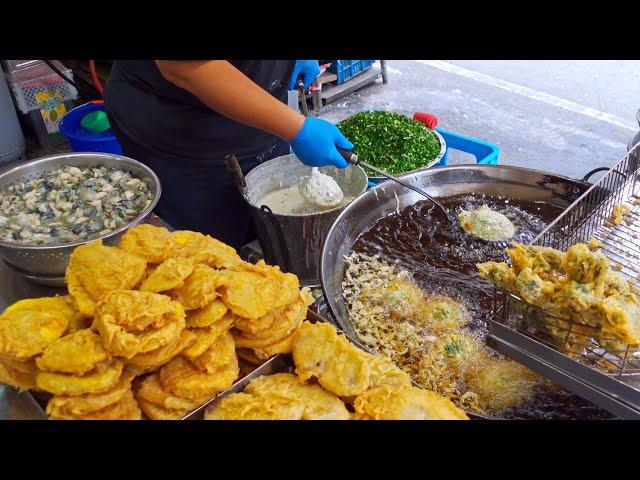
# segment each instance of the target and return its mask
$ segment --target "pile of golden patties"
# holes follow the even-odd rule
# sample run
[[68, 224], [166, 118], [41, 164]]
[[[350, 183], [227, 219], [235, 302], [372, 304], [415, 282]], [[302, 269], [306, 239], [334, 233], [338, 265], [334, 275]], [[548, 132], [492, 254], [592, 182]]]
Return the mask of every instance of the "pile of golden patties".
[[22, 300], [7, 308], [0, 316], [0, 381], [22, 389], [38, 390], [53, 394], [47, 405], [47, 415], [57, 419], [135, 419], [141, 417], [140, 409], [150, 419], [179, 419], [221, 391], [227, 390], [240, 375], [236, 345], [244, 356], [258, 363], [276, 354], [291, 352], [293, 334], [301, 324], [313, 299], [307, 289], [300, 289], [297, 277], [261, 262], [255, 265], [242, 261], [234, 249], [212, 237], [189, 231], [171, 231], [145, 224], [129, 230], [122, 238], [118, 247], [105, 246], [99, 240], [77, 247], [72, 254], [66, 275], [70, 295]]
[[206, 409], [205, 420], [374, 420], [464, 420], [468, 418], [466, 414], [445, 397], [413, 386], [409, 376], [386, 358], [372, 355], [359, 348], [329, 324], [304, 322], [296, 332], [292, 344], [292, 354], [296, 373], [281, 373], [258, 377], [249, 382], [243, 392], [226, 395]]

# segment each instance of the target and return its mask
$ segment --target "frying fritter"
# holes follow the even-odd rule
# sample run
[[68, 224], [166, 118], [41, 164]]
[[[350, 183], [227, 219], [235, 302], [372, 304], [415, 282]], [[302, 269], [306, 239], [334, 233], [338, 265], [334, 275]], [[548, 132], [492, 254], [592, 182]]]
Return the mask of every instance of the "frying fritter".
[[104, 294], [113, 290], [127, 290], [132, 288], [143, 278], [147, 264], [144, 259], [128, 253], [114, 247], [104, 246], [101, 240], [97, 240], [77, 247], [72, 252], [66, 274], [66, 278], [70, 295], [73, 297], [81, 314], [90, 317], [94, 315], [96, 304]]
[[205, 411], [204, 420], [301, 420], [305, 409], [304, 404], [299, 402], [284, 402], [272, 404], [267, 404], [259, 397], [245, 393], [235, 393], [223, 397], [219, 399]]
[[232, 319], [232, 323], [234, 323], [237, 317], [234, 316], [220, 299], [216, 299], [204, 307], [187, 312], [186, 322], [188, 328], [202, 328], [209, 327], [223, 320], [223, 318]]
[[532, 371], [512, 360], [497, 358], [491, 358], [487, 365], [467, 380], [470, 389], [478, 394], [479, 404], [483, 410], [490, 412], [498, 412], [519, 405], [533, 396], [535, 386], [541, 379]]
[[100, 337], [88, 328], [65, 336], [55, 341], [46, 348], [41, 356], [36, 361], [39, 368], [44, 371], [50, 371], [83, 375], [93, 369], [99, 363], [107, 359], [109, 355], [103, 346]]
[[411, 386], [399, 387], [383, 387], [370, 390], [359, 396], [355, 401], [354, 406], [356, 412], [353, 418], [361, 420], [468, 420], [468, 416], [448, 399], [432, 392]]
[[202, 402], [216, 394], [230, 387], [236, 379], [238, 374], [237, 363], [236, 368], [232, 365], [227, 369], [222, 372], [214, 374], [210, 374], [201, 370], [183, 356], [176, 356], [159, 370], [159, 379], [163, 389], [172, 394], [178, 397], [184, 398], [198, 402]]
[[4, 361], [0, 360], [0, 382], [22, 390], [30, 390], [37, 389], [36, 380], [36, 374], [23, 372], [14, 369], [7, 365]]
[[212, 374], [217, 374], [231, 378], [231, 385], [238, 375], [238, 361], [235, 349], [235, 344], [232, 335], [227, 332], [219, 337], [207, 350], [200, 355], [191, 359], [193, 364], [203, 371]]
[[124, 251], [144, 259], [149, 263], [158, 264], [163, 262], [171, 257], [173, 252], [177, 245], [172, 235], [166, 228], [158, 227], [148, 224], [140, 224], [126, 232], [121, 239], [118, 247]]
[[243, 392], [259, 397], [266, 405], [277, 410], [280, 403], [291, 404], [301, 403], [304, 407], [301, 418], [303, 420], [346, 420], [350, 419], [350, 414], [342, 401], [335, 395], [325, 390], [318, 385], [301, 383], [295, 375], [288, 373], [280, 373], [272, 375], [257, 377], [248, 384]]
[[486, 204], [481, 207], [472, 211], [466, 211], [462, 209], [458, 216], [459, 223], [463, 230], [472, 235], [488, 241], [504, 241], [508, 240], [514, 236], [516, 229], [512, 222], [503, 214], [499, 212], [491, 210]]
[[154, 373], [148, 376], [142, 380], [136, 393], [136, 398], [141, 399], [163, 408], [171, 410], [191, 411], [198, 407], [200, 404], [194, 401], [174, 396], [163, 389], [158, 379], [158, 375]]
[[181, 353], [187, 348], [196, 342], [196, 335], [186, 329], [181, 332], [179, 337], [173, 342], [165, 346], [148, 352], [135, 355], [124, 362], [138, 374], [154, 371], [163, 365], [169, 362], [172, 358]]
[[209, 236], [197, 232], [187, 231], [172, 231], [172, 236], [177, 244], [172, 255], [175, 257], [188, 258], [192, 259], [195, 263], [201, 263], [216, 268], [230, 268], [238, 263], [242, 261], [235, 249]]
[[131, 371], [124, 369], [118, 381], [110, 388], [104, 392], [100, 393], [91, 393], [78, 396], [56, 395], [51, 398], [47, 404], [46, 411], [47, 415], [60, 418], [71, 417], [77, 417], [101, 410], [121, 400], [127, 393], [131, 391], [131, 385], [134, 375]]
[[266, 315], [272, 310], [295, 302], [299, 295], [299, 283], [296, 275], [281, 272], [278, 266], [268, 266], [261, 260], [254, 265], [244, 262], [235, 267], [239, 271], [231, 270], [220, 271], [221, 281], [222, 286], [220, 290], [222, 299], [229, 309], [238, 316], [250, 319], [257, 319]]
[[0, 317], [0, 355], [6, 356], [21, 360], [27, 359], [43, 352], [45, 348], [62, 336], [69, 324], [69, 318], [57, 310], [48, 311], [26, 310], [14, 310], [9, 312], [5, 311]]
[[130, 389], [119, 400], [99, 410], [79, 415], [69, 415], [55, 408], [51, 410], [50, 419], [57, 420], [140, 420], [142, 415]]
[[36, 380], [38, 388], [56, 395], [67, 395], [76, 396], [91, 393], [101, 393], [113, 387], [120, 378], [123, 368], [122, 362], [115, 360], [108, 360], [97, 365], [94, 370], [82, 376], [49, 372], [40, 372], [37, 376]]
[[140, 353], [145, 353], [169, 345], [177, 339], [185, 327], [185, 313], [180, 304], [163, 295], [146, 292], [126, 291], [115, 291], [106, 295], [96, 308], [96, 316], [92, 325], [100, 334], [105, 349], [115, 355], [122, 356], [129, 359]]
[[139, 288], [140, 291], [152, 292], [157, 293], [166, 291], [183, 286], [186, 279], [192, 274], [194, 268], [194, 264], [189, 258], [170, 258], [165, 261], [152, 270]]
[[305, 321], [297, 331], [292, 348], [292, 353], [297, 373], [303, 381], [315, 377], [323, 387], [339, 396], [355, 396], [364, 392], [369, 388], [371, 373], [371, 365], [365, 353], [353, 344], [343, 335], [339, 335], [334, 327], [325, 323], [312, 323]]
[[216, 289], [222, 285], [224, 280], [221, 272], [202, 264], [196, 264], [192, 273], [185, 280], [183, 285], [167, 292], [172, 298], [182, 304], [185, 310], [192, 310], [199, 309], [206, 306], [214, 300], [218, 295]]
[[144, 414], [151, 420], [179, 420], [190, 412], [188, 409], [177, 410], [173, 409], [168, 409], [152, 403], [142, 398], [138, 397], [137, 400], [138, 405]]

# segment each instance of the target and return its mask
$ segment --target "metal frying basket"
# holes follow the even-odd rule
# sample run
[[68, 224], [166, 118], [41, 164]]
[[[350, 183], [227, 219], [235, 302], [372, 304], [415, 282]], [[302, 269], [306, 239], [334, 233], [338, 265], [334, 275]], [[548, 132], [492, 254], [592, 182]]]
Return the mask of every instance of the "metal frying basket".
[[[621, 345], [619, 339], [602, 337], [597, 328], [575, 319], [566, 319], [528, 304], [518, 296], [495, 290], [494, 318], [490, 323], [490, 336], [497, 349], [615, 414], [625, 418], [640, 418], [640, 351], [637, 346]], [[530, 243], [565, 251], [574, 244], [595, 239], [601, 243], [601, 251], [632, 285], [638, 287], [640, 283], [640, 145], [639, 143]], [[616, 205], [627, 205], [631, 212], [616, 226], [610, 219]], [[616, 346], [609, 346], [609, 341], [616, 341]]]

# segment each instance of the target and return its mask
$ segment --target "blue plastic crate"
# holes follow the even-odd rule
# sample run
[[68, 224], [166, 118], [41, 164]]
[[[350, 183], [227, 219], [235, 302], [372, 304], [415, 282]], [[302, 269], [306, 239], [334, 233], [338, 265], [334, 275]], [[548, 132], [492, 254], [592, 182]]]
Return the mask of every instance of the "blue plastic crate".
[[331, 72], [337, 74], [337, 82], [339, 85], [357, 74], [366, 70], [372, 66], [375, 60], [330, 60], [331, 66], [327, 69]]

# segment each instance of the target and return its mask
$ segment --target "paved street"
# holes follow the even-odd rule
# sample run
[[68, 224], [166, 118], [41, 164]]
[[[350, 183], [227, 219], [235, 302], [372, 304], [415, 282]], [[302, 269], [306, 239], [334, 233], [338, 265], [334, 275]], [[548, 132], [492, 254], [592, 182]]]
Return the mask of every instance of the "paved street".
[[[500, 163], [536, 168], [579, 178], [592, 168], [611, 165], [624, 154], [628, 142], [639, 129], [635, 115], [640, 106], [640, 61], [634, 61], [412, 61], [390, 61], [388, 62], [389, 84], [376, 83], [324, 107], [320, 112], [323, 118], [336, 122], [358, 111], [369, 109], [387, 109], [410, 115], [415, 111], [425, 111], [435, 114], [439, 119], [438, 127], [495, 143], [501, 148]], [[472, 156], [455, 152], [450, 163], [468, 163], [474, 161]]]

